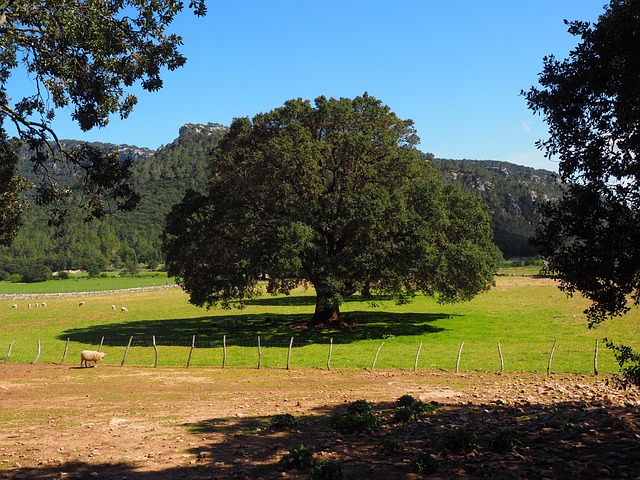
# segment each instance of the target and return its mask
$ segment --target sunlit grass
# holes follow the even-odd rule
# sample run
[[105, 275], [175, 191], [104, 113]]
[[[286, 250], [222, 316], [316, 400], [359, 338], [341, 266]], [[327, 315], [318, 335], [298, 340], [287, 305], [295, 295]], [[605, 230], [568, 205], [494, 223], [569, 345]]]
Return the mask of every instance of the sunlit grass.
[[[374, 368], [412, 370], [420, 343], [419, 369], [455, 369], [459, 346], [463, 341], [459, 370], [495, 371], [500, 370], [499, 341], [507, 371], [546, 371], [552, 344], [557, 341], [551, 370], [583, 373], [592, 371], [595, 341], [607, 337], [639, 347], [637, 308], [624, 318], [607, 322], [598, 329], [588, 329], [583, 311], [588, 304], [582, 298], [566, 298], [549, 279], [530, 277], [497, 277], [497, 287], [467, 303], [440, 305], [430, 298], [418, 297], [410, 304], [400, 305], [381, 299], [376, 307], [366, 302], [348, 301], [341, 308], [353, 325], [343, 330], [308, 329], [305, 324], [313, 312], [315, 299], [311, 291], [300, 290], [289, 296], [266, 296], [249, 303], [244, 310], [201, 309], [189, 304], [187, 295], [179, 289], [46, 299], [47, 308], [27, 308], [28, 300], [0, 300], [0, 361], [6, 359], [10, 342], [14, 342], [9, 362], [32, 362], [36, 357], [38, 339], [41, 345], [40, 362], [61, 362], [66, 342], [70, 338], [65, 364], [79, 364], [79, 352], [86, 348], [97, 348], [102, 340], [107, 364], [120, 365], [130, 337], [133, 343], [126, 356], [126, 365], [154, 366], [155, 357], [152, 339], [155, 335], [158, 351], [158, 366], [186, 366], [195, 334], [195, 348], [191, 353], [190, 366], [222, 368], [224, 338], [227, 346], [225, 363], [227, 367], [258, 368], [258, 336], [261, 343], [261, 368], [286, 368], [289, 344], [293, 336], [290, 368], [327, 368], [330, 340], [333, 344], [330, 367], [335, 368], [372, 368], [375, 354], [381, 348]], [[600, 372], [613, 372], [618, 369], [610, 352], [601, 347], [598, 363]], [[120, 311], [121, 306], [127, 306], [128, 313]]]

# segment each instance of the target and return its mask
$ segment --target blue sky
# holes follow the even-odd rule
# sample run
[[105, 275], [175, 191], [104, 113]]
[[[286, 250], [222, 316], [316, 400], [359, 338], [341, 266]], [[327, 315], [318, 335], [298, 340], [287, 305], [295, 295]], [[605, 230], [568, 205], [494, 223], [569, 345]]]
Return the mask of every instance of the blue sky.
[[595, 21], [603, 11], [604, 0], [368, 0], [276, 0], [208, 1], [208, 17], [199, 19], [185, 10], [171, 29], [183, 37], [187, 64], [180, 70], [164, 73], [165, 87], [155, 94], [137, 91], [139, 102], [129, 119], [113, 118], [108, 127], [83, 134], [69, 119], [68, 112], [60, 111], [54, 125], [60, 137], [157, 148], [176, 139], [181, 124], [214, 122], [228, 125], [234, 117], [251, 116], [277, 107], [290, 98], [353, 97], [368, 92], [389, 106], [401, 119], [413, 118], [421, 140], [419, 149], [442, 158], [493, 159], [557, 171], [557, 164], [545, 158], [534, 146], [535, 141], [546, 136], [546, 125], [528, 109], [520, 91], [536, 84], [544, 55], [552, 54], [564, 59], [579, 39], [568, 34], [562, 19]]

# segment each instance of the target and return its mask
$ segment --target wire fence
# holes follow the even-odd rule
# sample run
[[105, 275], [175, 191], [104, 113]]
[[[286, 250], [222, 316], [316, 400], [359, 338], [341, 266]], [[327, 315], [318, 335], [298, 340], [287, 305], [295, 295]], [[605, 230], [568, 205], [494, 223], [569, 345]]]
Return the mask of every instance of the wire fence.
[[[271, 339], [258, 336], [241, 338], [224, 336], [220, 339], [200, 338], [193, 334], [190, 338], [164, 339], [154, 336], [118, 336], [75, 339], [71, 337], [43, 343], [38, 339], [36, 345], [28, 345], [12, 340], [5, 355], [0, 350], [0, 362], [36, 363], [45, 362], [63, 364], [76, 357], [80, 348], [108, 352], [109, 363], [119, 362], [120, 366], [128, 365], [179, 366], [231, 366], [276, 367], [290, 369], [292, 365], [332, 370], [335, 357], [335, 368], [352, 367], [376, 370], [380, 358], [380, 368], [405, 370], [432, 369], [454, 370], [457, 374], [461, 369], [503, 371], [508, 368], [513, 371], [545, 371], [551, 375], [558, 353], [558, 341], [537, 352], [526, 352], [518, 354], [512, 351], [505, 358], [504, 349], [500, 342], [494, 343], [492, 351], [462, 342], [456, 345], [438, 346], [421, 342], [415, 344], [395, 343], [393, 338], [373, 340], [363, 345], [331, 337], [320, 339], [315, 343], [297, 342], [293, 336], [284, 342], [282, 338]], [[599, 343], [596, 339], [595, 347], [586, 352], [583, 344], [578, 368], [561, 365], [557, 371], [599, 374]], [[561, 364], [563, 357], [575, 356], [575, 350], [559, 348]], [[535, 357], [536, 366], [533, 370], [529, 367], [522, 368], [524, 356], [528, 357], [526, 365], [531, 365], [531, 357]], [[613, 372], [609, 358], [603, 372]]]

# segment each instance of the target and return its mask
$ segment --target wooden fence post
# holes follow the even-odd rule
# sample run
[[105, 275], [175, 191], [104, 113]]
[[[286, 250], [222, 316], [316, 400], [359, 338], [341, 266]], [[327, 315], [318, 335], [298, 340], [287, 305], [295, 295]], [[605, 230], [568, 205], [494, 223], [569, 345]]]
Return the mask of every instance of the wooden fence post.
[[68, 352], [69, 340], [70, 342], [69, 336], [66, 341], [62, 359], [60, 363], [63, 364], [64, 364]]
[[327, 368], [330, 372], [331, 369], [331, 365], [330, 367], [332, 354], [333, 343], [333, 339], [331, 336], [330, 341], [329, 350], [327, 362]]
[[158, 349], [156, 343], [156, 338], [154, 334], [152, 337], [152, 340], [155, 353], [154, 369], [155, 368], [157, 368], [158, 360]]
[[195, 348], [196, 335], [193, 335], [192, 340], [192, 344], [189, 353], [187, 361], [186, 367], [189, 368], [192, 356], [193, 351]]
[[556, 347], [557, 341], [558, 340], [554, 340], [554, 342], [551, 351], [548, 363], [547, 371], [547, 375], [550, 375], [551, 371], [551, 367], [553, 355]]
[[8, 362], [10, 357], [15, 340], [13, 340], [10, 344], [7, 355], [5, 361], [6, 362]]
[[226, 364], [227, 355], [226, 336], [227, 335], [223, 335], [223, 351], [222, 368], [225, 368]]
[[419, 359], [420, 352], [422, 347], [422, 342], [420, 342], [416, 355], [414, 364], [414, 368], [413, 371], [416, 372]]
[[372, 372], [375, 368], [375, 365], [377, 361], [378, 356], [381, 349], [384, 344], [384, 340], [378, 348], [373, 361], [371, 369], [372, 369]]
[[260, 340], [260, 336], [257, 337], [258, 347], [258, 363], [257, 368], [259, 369], [261, 368], [262, 358], [262, 353]]
[[104, 340], [104, 336], [102, 336], [101, 339], [98, 349], [98, 352], [100, 352], [103, 345]]
[[130, 348], [132, 342], [133, 336], [130, 336], [130, 338], [128, 342], [128, 344], [125, 350], [121, 364], [121, 367], [124, 366], [128, 352]]
[[459, 348], [457, 358], [455, 371], [456, 375], [459, 371], [459, 364], [460, 362], [462, 349], [464, 345], [464, 341], [462, 341]]
[[599, 342], [597, 338], [595, 344], [594, 363], [594, 375], [598, 376], [598, 360]]
[[35, 364], [39, 358], [39, 357], [41, 353], [41, 343], [39, 338], [37, 341], [37, 353], [36, 357], [32, 363], [33, 364]]
[[291, 337], [288, 352], [286, 369], [287, 370], [291, 369], [290, 368], [290, 364], [292, 348], [294, 340], [294, 337]]
[[498, 342], [497, 345], [500, 360], [501, 368], [501, 373], [505, 372], [504, 371], [504, 362], [500, 344], [500, 342]]

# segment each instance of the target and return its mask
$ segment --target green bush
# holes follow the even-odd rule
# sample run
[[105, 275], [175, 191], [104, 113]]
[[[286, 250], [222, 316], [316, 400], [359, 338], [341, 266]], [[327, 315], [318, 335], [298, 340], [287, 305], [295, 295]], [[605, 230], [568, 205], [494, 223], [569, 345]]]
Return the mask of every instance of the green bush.
[[311, 470], [310, 475], [311, 480], [343, 480], [344, 478], [342, 471], [342, 467], [339, 462], [330, 460], [316, 463]]
[[515, 451], [520, 444], [521, 444], [520, 435], [518, 431], [512, 428], [506, 427], [499, 427], [490, 441], [490, 448], [495, 451], [503, 453]]
[[400, 452], [404, 450], [404, 446], [402, 442], [398, 439], [394, 438], [385, 438], [379, 443], [380, 451], [386, 455]]
[[274, 430], [285, 430], [297, 426], [298, 423], [296, 418], [290, 414], [286, 413], [284, 414], [279, 414], [272, 417], [270, 421], [270, 428]]
[[440, 445], [441, 449], [456, 453], [468, 452], [478, 447], [477, 438], [475, 431], [462, 427], [455, 428], [446, 432], [441, 440]]
[[432, 454], [421, 452], [412, 464], [412, 472], [419, 474], [432, 474], [437, 473], [438, 467], [438, 461], [436, 457]]
[[364, 400], [357, 400], [349, 405], [346, 414], [336, 414], [332, 417], [331, 422], [334, 428], [339, 431], [345, 433], [351, 433], [362, 432], [380, 427], [381, 422], [380, 418], [373, 413], [371, 404]]
[[394, 420], [397, 422], [401, 422], [416, 421], [421, 414], [434, 411], [436, 407], [430, 403], [426, 403], [416, 399], [410, 395], [404, 395], [398, 399], [396, 408], [394, 412]]
[[313, 466], [315, 462], [312, 453], [302, 444], [300, 444], [282, 457], [278, 464], [285, 470], [290, 470], [294, 469], [301, 470], [307, 470]]

